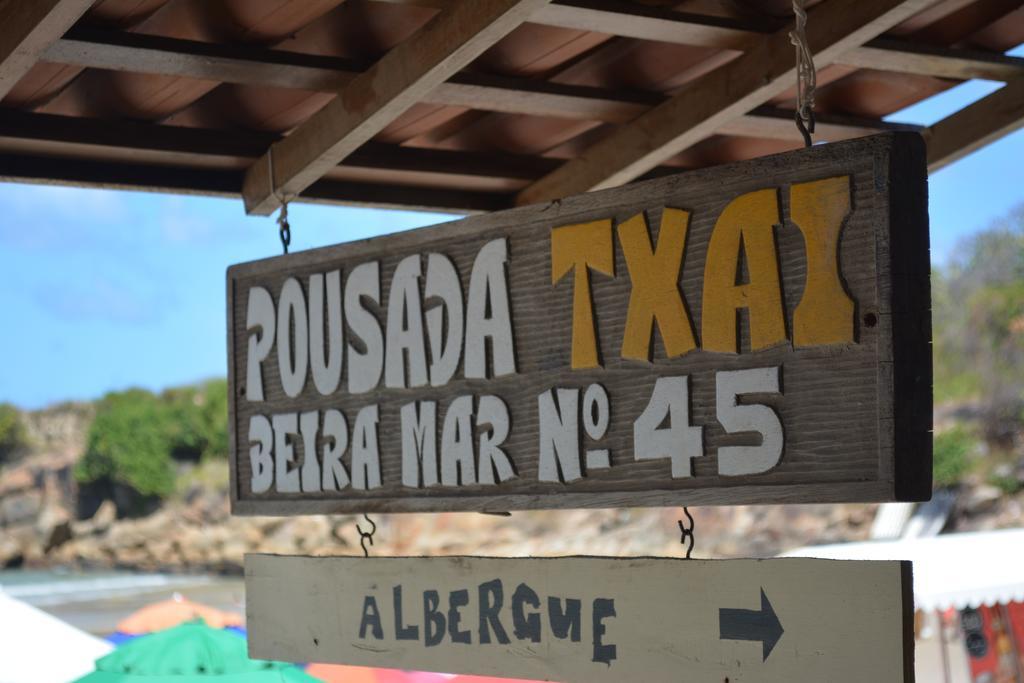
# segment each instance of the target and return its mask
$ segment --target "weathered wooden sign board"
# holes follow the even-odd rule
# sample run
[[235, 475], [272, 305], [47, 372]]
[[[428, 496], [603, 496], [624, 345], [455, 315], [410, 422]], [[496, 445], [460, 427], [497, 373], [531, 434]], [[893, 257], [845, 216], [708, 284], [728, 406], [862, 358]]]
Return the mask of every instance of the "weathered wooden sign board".
[[243, 514], [288, 514], [369, 511], [499, 510], [591, 506], [916, 500], [931, 495], [931, 372], [926, 168], [923, 141], [915, 134], [888, 134], [739, 163], [388, 236], [233, 266], [227, 277], [233, 511]]
[[564, 683], [706, 681], [754, 682], [826, 681], [830, 683], [913, 682], [913, 602], [910, 562], [861, 562], [803, 559], [713, 561], [641, 558], [325, 558], [249, 555], [246, 559], [247, 622], [251, 657], [299, 662], [319, 661], [371, 666], [559, 681]]

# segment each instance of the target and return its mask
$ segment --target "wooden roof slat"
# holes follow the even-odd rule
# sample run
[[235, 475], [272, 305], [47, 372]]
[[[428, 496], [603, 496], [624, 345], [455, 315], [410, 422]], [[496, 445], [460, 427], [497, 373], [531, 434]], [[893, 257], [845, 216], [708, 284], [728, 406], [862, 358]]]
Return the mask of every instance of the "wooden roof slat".
[[[793, 111], [767, 106], [760, 106], [749, 113], [731, 121], [719, 128], [715, 133], [720, 134], [781, 140], [802, 144], [804, 139], [795, 125]], [[920, 126], [888, 122], [880, 120], [856, 116], [818, 113], [816, 117], [815, 135], [819, 140], [836, 141], [865, 136], [886, 131], [920, 131], [924, 129]]]
[[[88, 67], [210, 79], [231, 83], [265, 85], [331, 92], [355, 78], [364, 66], [352, 60], [243, 46], [229, 46], [119, 32], [77, 29], [54, 45], [44, 57], [51, 61]], [[424, 96], [424, 102], [498, 112], [598, 121], [623, 125], [667, 99], [660, 94], [564, 84], [525, 78], [504, 77], [460, 72]], [[799, 141], [800, 137], [791, 123], [791, 113], [781, 114], [765, 110], [752, 112], [721, 128], [718, 133]], [[824, 139], [838, 140], [888, 129], [886, 124], [861, 119], [819, 116], [819, 132]], [[778, 119], [786, 118], [786, 126]]]
[[1024, 127], [1024, 78], [1008, 83], [998, 90], [938, 122], [923, 132], [927, 141], [929, 170], [933, 172], [1004, 136]]
[[[237, 198], [241, 196], [243, 172], [167, 165], [158, 165], [71, 158], [56, 158], [34, 155], [0, 154], [0, 182], [22, 182], [38, 184], [55, 184], [97, 188], [163, 192]], [[472, 213], [502, 210], [511, 206], [512, 196], [505, 193], [419, 187], [400, 185], [331, 180], [320, 180], [310, 186], [303, 194], [303, 201], [380, 208], [418, 209], [458, 213]]]
[[[526, 204], [555, 199], [591, 190], [616, 186], [632, 180], [792, 86], [795, 81], [795, 65], [788, 30], [784, 28], [766, 38], [740, 57], [689, 83], [669, 100], [616, 130], [579, 156], [522, 191], [516, 203]], [[930, 4], [932, 0], [826, 0], [809, 11], [806, 37], [819, 69], [833, 62], [845, 52], [876, 37]]]
[[[531, 22], [578, 30], [583, 30], [636, 39], [744, 51], [785, 24], [782, 20], [763, 18], [759, 21], [702, 15], [617, 0], [558, 0], [541, 9], [531, 18]], [[851, 66], [964, 80], [977, 78], [1005, 81], [1022, 75], [1022, 60], [996, 53], [938, 47], [890, 39], [876, 39], [848, 51], [838, 63]], [[406, 4], [435, 7], [443, 7], [452, 0], [386, 0]], [[996, 7], [991, 11], [1001, 14], [1006, 10]]]
[[[180, 76], [232, 83], [335, 92], [367, 67], [349, 59], [320, 56], [248, 46], [217, 44], [114, 31], [76, 28], [47, 48], [39, 58], [43, 61], [110, 70]], [[849, 66], [964, 80], [975, 78], [1004, 81], [1024, 76], [1024, 59], [991, 52], [934, 46], [899, 40], [879, 38], [846, 52], [837, 62]], [[464, 82], [457, 79], [441, 85], [424, 101], [496, 111], [522, 112], [502, 102], [501, 94], [488, 87], [485, 79], [469, 76]], [[703, 30], [711, 18], [691, 15], [670, 19], [673, 24]], [[539, 115], [558, 115], [558, 108], [539, 101]], [[621, 14], [619, 24], [629, 25], [632, 14]], [[576, 11], [573, 6], [559, 5], [563, 11]], [[615, 4], [618, 12], [626, 12], [619, 2]], [[760, 34], [747, 32], [747, 38], [757, 38]], [[480, 105], [491, 101], [489, 108]]]
[[41, 56], [41, 61], [115, 71], [203, 79], [230, 83], [334, 92], [344, 86], [368, 66], [349, 59], [328, 57], [242, 45], [221, 44], [136, 33], [76, 27], [51, 45]]
[[[222, 45], [123, 32], [77, 29], [49, 49], [43, 57], [47, 61], [93, 68], [213, 80], [229, 83], [293, 88], [324, 92], [335, 92], [370, 67], [350, 59], [320, 56], [247, 46]], [[501, 77], [482, 74], [457, 73], [424, 96], [423, 102], [511, 113], [521, 113], [621, 123], [631, 120], [664, 98], [655, 93], [640, 93], [554, 83], [532, 79]]]
[[631, 38], [722, 49], [745, 50], [751, 46], [752, 41], [780, 27], [781, 21], [758, 22], [686, 13], [660, 7], [610, 0], [560, 0], [541, 9], [531, 21], [542, 24], [577, 30], [583, 30]]
[[[165, 125], [125, 120], [113, 128], [103, 120], [0, 109], [0, 141], [52, 143], [117, 151], [127, 159], [140, 152], [166, 153], [166, 159], [198, 161], [211, 157], [256, 160], [268, 146], [281, 139], [280, 135], [236, 130], [229, 131]], [[485, 177], [533, 181], [558, 167], [562, 161], [553, 158], [493, 152], [476, 152], [422, 148], [369, 142], [347, 157], [343, 166], [448, 175], [476, 175]], [[792, 124], [792, 112], [762, 106], [755, 116], [743, 117], [731, 130], [736, 135], [756, 134], [795, 142], [799, 136]], [[824, 134], [835, 140], [864, 135], [885, 130], [918, 130], [918, 127], [855, 118], [824, 115], [817, 122]]]
[[6, 96], [22, 77], [34, 66], [42, 52], [69, 29], [92, 4], [92, 0], [7, 0], [0, 4], [0, 99]]
[[[176, 158], [228, 157], [255, 160], [272, 144], [282, 139], [279, 135], [267, 133], [215, 130], [130, 121], [119, 122], [116, 128], [109, 126], [109, 121], [0, 109], [0, 140], [33, 141], [122, 150], [126, 156], [134, 152], [172, 152]], [[485, 177], [534, 180], [560, 164], [556, 159], [515, 154], [418, 148], [371, 142], [361, 147], [346, 158], [345, 166], [454, 175], [479, 175]]]
[[[555, 0], [536, 11], [530, 18], [531, 23], [582, 31], [587, 31], [632, 38], [723, 49], [744, 49], [757, 34], [767, 34], [780, 27], [783, 22], [759, 15], [757, 23], [747, 19], [688, 13], [657, 6], [619, 0]], [[386, 3], [427, 7], [444, 10], [452, 5], [455, 0], [377, 0]]]
[[248, 170], [242, 187], [247, 213], [267, 215], [280, 205], [280, 196], [297, 195], [321, 177], [332, 167], [372, 137], [438, 85], [460, 70], [521, 23], [548, 0], [463, 0], [432, 19], [407, 40], [394, 47], [367, 71], [356, 77], [329, 103], [272, 148]]
[[983, 79], [1006, 82], [1024, 76], [1024, 58], [1013, 57], [1004, 54], [956, 48], [948, 48], [912, 43], [900, 40], [877, 39], [842, 56], [838, 61], [842, 64], [856, 67], [954, 79], [958, 80]]

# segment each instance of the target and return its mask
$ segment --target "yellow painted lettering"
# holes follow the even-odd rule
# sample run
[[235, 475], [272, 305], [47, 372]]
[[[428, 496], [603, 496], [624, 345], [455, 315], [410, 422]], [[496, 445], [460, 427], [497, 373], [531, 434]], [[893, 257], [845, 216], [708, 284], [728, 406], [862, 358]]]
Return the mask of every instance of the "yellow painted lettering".
[[614, 278], [614, 258], [611, 231], [612, 223], [610, 218], [586, 223], [562, 226], [551, 230], [551, 279], [553, 286], [570, 270], [574, 270], [573, 293], [573, 314], [571, 364], [573, 369], [594, 368], [600, 365], [589, 274], [590, 268]]
[[[739, 309], [746, 309], [749, 323], [751, 350], [758, 350], [784, 342], [786, 335], [778, 263], [773, 228], [780, 220], [777, 193], [773, 188], [748, 193], [736, 198], [726, 206], [716, 223], [709, 242], [704, 274], [701, 326], [702, 348], [709, 351], [736, 353], [740, 352]], [[746, 261], [747, 282], [741, 282], [740, 257]]]
[[617, 230], [632, 283], [621, 353], [623, 358], [650, 361], [653, 326], [656, 321], [663, 340], [667, 357], [671, 358], [685, 354], [696, 347], [691, 322], [680, 292], [678, 284], [690, 214], [685, 210], [665, 208], [662, 215], [656, 249], [652, 247], [647, 222], [642, 212], [620, 224]]
[[854, 303], [845, 290], [839, 274], [839, 239], [843, 222], [850, 209], [850, 180], [847, 175], [823, 180], [793, 185], [790, 196], [790, 216], [804, 236], [807, 264], [806, 281], [802, 297], [794, 312], [793, 325], [794, 346], [809, 346], [848, 343], [854, 342]]

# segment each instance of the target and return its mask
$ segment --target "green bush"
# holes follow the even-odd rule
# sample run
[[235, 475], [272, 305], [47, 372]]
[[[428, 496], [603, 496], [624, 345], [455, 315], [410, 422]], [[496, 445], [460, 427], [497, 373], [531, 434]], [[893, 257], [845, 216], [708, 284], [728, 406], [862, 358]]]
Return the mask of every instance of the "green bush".
[[96, 415], [88, 433], [86, 451], [76, 469], [76, 478], [83, 484], [119, 484], [129, 487], [142, 496], [166, 497], [175, 490], [175, 461], [200, 461], [227, 456], [227, 397], [225, 380], [215, 380], [199, 386], [169, 390], [158, 396], [150, 392], [138, 389], [109, 394], [98, 403]]
[[957, 426], [934, 437], [933, 448], [933, 479], [936, 486], [944, 487], [958, 484], [971, 468], [970, 455], [976, 446], [976, 442], [973, 436], [961, 427]]
[[225, 459], [227, 455], [227, 421], [228, 413], [226, 380], [212, 380], [198, 386], [169, 390], [163, 395], [171, 415], [172, 431], [171, 435], [175, 459], [197, 461], [213, 458]]
[[107, 394], [99, 403], [96, 416], [89, 430], [85, 454], [76, 467], [76, 478], [83, 484], [109, 483], [126, 485], [143, 496], [164, 497], [174, 490], [174, 471], [171, 459], [171, 416], [164, 401], [144, 389]]
[[937, 401], [975, 399], [983, 410], [983, 434], [992, 446], [999, 447], [999, 440], [1016, 427], [1007, 417], [1015, 415], [1024, 405], [1024, 207], [1024, 203], [1003, 219], [965, 239], [944, 265], [932, 272], [933, 336], [935, 397]]
[[1022, 490], [1022, 486], [1019, 480], [1014, 476], [1001, 474], [997, 472], [993, 472], [987, 479], [988, 483], [996, 487], [1005, 495], [1013, 495]]
[[19, 451], [27, 447], [28, 443], [28, 436], [19, 410], [11, 404], [0, 404], [0, 464], [9, 459]]

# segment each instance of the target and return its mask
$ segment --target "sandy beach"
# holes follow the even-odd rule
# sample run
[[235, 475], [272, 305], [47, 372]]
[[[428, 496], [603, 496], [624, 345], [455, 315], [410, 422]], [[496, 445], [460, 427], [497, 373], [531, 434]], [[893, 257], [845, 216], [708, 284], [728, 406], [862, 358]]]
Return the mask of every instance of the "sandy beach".
[[133, 612], [149, 604], [172, 597], [177, 592], [193, 600], [221, 609], [244, 613], [244, 582], [239, 578], [224, 578], [205, 575], [151, 574], [127, 572], [80, 572], [9, 570], [0, 572], [0, 589], [12, 596], [40, 608], [81, 629], [99, 636], [105, 636], [115, 631], [118, 622]]

